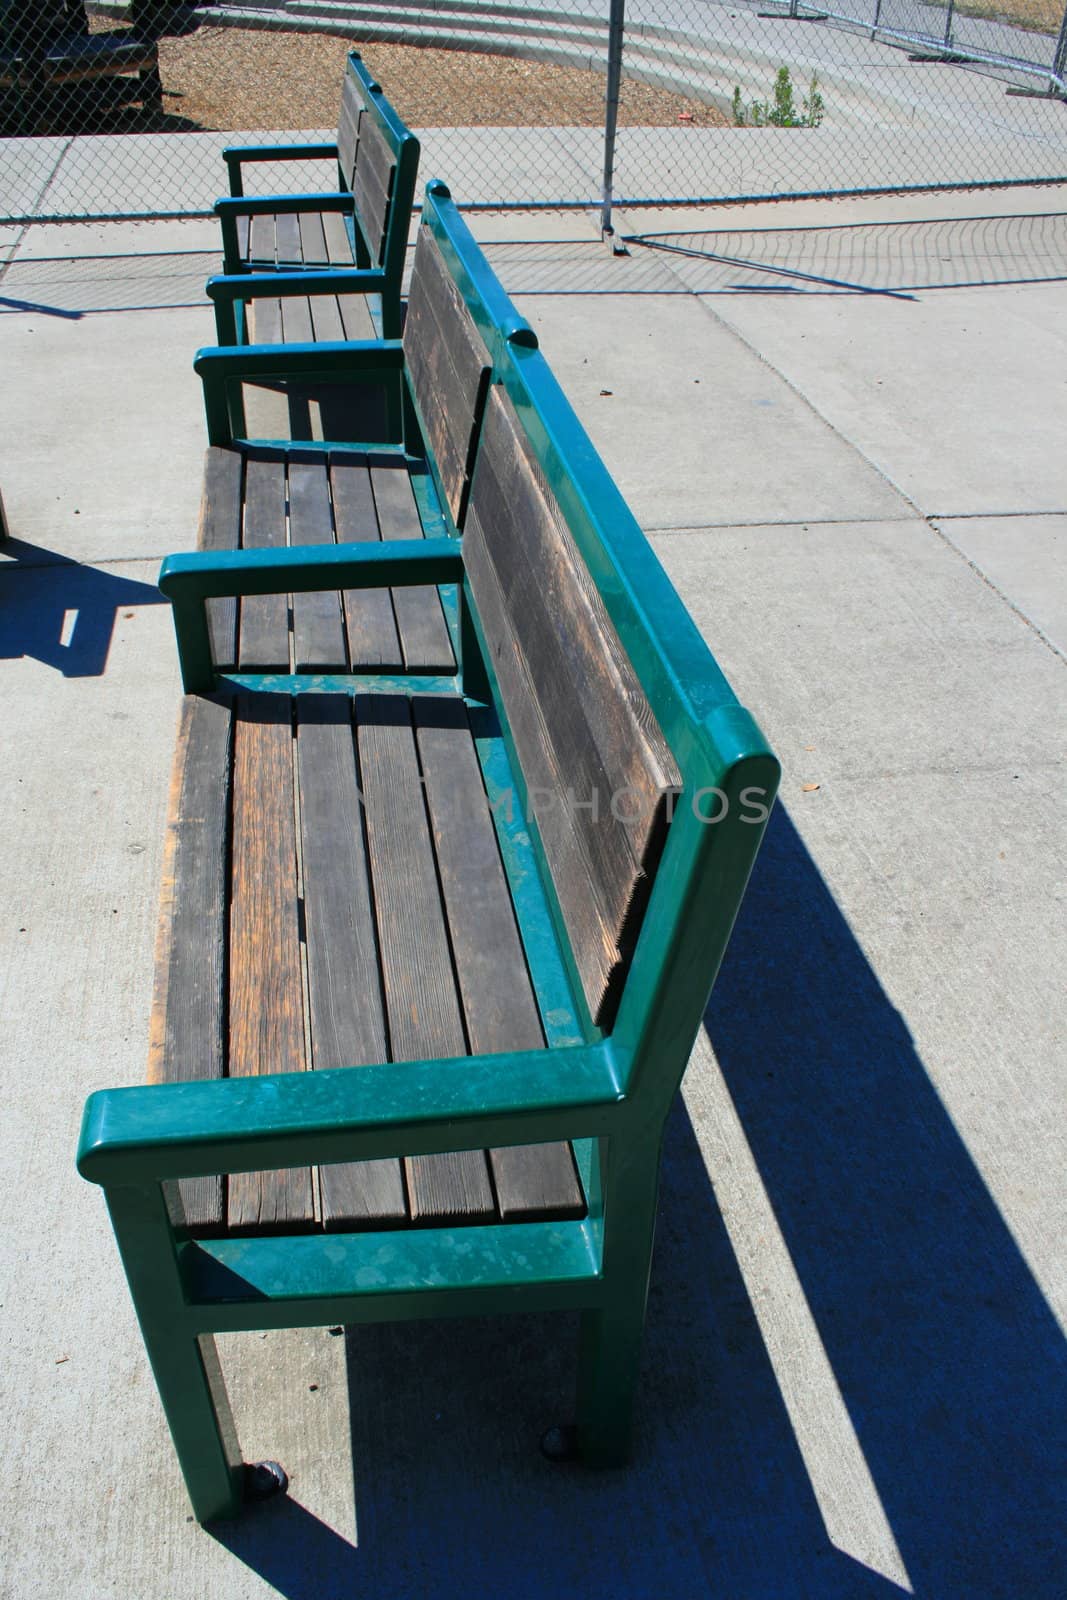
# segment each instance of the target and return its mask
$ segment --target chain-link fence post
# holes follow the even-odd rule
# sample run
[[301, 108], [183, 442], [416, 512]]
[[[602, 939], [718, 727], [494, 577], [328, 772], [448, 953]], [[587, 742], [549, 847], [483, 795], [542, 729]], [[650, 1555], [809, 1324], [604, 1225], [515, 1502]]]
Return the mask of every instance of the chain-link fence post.
[[622, 70], [625, 22], [625, 0], [610, 0], [604, 139], [604, 167], [601, 218], [602, 237], [610, 243], [614, 238], [612, 220], [614, 159]]

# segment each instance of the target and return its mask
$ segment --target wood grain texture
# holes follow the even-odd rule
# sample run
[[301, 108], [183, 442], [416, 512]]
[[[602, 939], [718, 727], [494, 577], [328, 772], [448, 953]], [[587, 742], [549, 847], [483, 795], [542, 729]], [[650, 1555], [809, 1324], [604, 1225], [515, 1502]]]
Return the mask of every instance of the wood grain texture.
[[[403, 671], [403, 659], [389, 590], [384, 587], [342, 591], [351, 670]], [[337, 542], [376, 541], [380, 537], [369, 466], [365, 454], [352, 452], [331, 454], [330, 471]]]
[[364, 117], [361, 123], [358, 149], [352, 184], [352, 190], [360, 226], [369, 251], [372, 266], [381, 267], [395, 171], [395, 158], [371, 117]]
[[[229, 980], [229, 1074], [235, 1077], [306, 1069], [298, 901], [291, 706], [288, 696], [259, 693], [238, 697], [234, 735]], [[232, 1174], [228, 1183], [228, 1226], [233, 1233], [308, 1229], [315, 1221], [310, 1169], [296, 1168], [278, 1172]]]
[[321, 213], [299, 213], [298, 220], [301, 260], [306, 267], [323, 268], [329, 264], [329, 258]]
[[[225, 1065], [225, 956], [231, 714], [230, 702], [223, 696], [187, 696], [181, 710], [168, 813], [150, 1035], [148, 1081], [154, 1083], [222, 1078]], [[196, 1234], [218, 1234], [223, 1226], [223, 1180], [219, 1175], [181, 1181], [179, 1191], [187, 1224]]]
[[[422, 696], [411, 702], [438, 867], [470, 1049], [478, 1053], [542, 1048], [544, 1038], [465, 708], [461, 700]], [[585, 1204], [569, 1144], [557, 1143], [489, 1151], [501, 1219], [508, 1222], [584, 1216]]]
[[249, 260], [273, 268], [276, 264], [276, 218], [274, 214], [263, 213], [252, 216], [249, 229]]
[[[303, 876], [313, 1069], [355, 1067], [388, 1059], [388, 1043], [358, 786], [350, 699], [345, 695], [301, 695], [297, 700], [297, 742]], [[400, 1160], [381, 1160], [318, 1168], [323, 1222], [327, 1229], [399, 1226], [408, 1218]]]
[[[206, 453], [197, 547], [206, 551], [232, 550], [239, 547], [240, 541], [243, 474], [243, 457], [237, 449], [211, 446]], [[230, 668], [236, 663], [236, 629], [237, 601], [233, 596], [208, 599], [206, 607], [214, 665], [221, 670]]]
[[346, 266], [353, 265], [355, 260], [351, 239], [341, 214], [336, 212], [325, 212], [321, 219], [330, 266]]
[[[250, 457], [246, 460], [242, 548], [280, 548], [286, 545], [286, 494], [284, 461]], [[240, 606], [239, 663], [242, 671], [289, 671], [288, 596], [282, 595], [243, 596]]]
[[360, 124], [363, 111], [362, 95], [352, 78], [346, 73], [343, 86], [338, 128], [338, 163], [345, 185], [350, 189], [356, 161]]
[[298, 267], [302, 264], [302, 252], [300, 220], [296, 213], [278, 213], [275, 220], [275, 250], [277, 263], [280, 269]]
[[344, 337], [350, 341], [366, 340], [378, 337], [365, 295], [345, 294], [337, 297], [338, 305], [344, 328]]
[[246, 216], [237, 216], [235, 221], [238, 251], [239, 258], [246, 263], [249, 259], [250, 239], [251, 235], [250, 218]]
[[[348, 663], [339, 593], [335, 590], [295, 593], [292, 598], [294, 671], [299, 672], [346, 671]], [[328, 462], [321, 453], [303, 455], [295, 451], [289, 453], [288, 476], [290, 539], [291, 546], [315, 546], [334, 544]]]
[[[466, 1054], [466, 1041], [460, 1012], [408, 705], [404, 697], [359, 695], [355, 703], [359, 763], [366, 810], [367, 834], [392, 1057], [398, 1061]], [[491, 1221], [495, 1213], [486, 1160], [482, 1151], [406, 1158], [405, 1165], [412, 1221], [425, 1224], [446, 1220]]]
[[336, 295], [319, 295], [309, 297], [307, 303], [310, 309], [314, 340], [321, 342], [343, 341], [346, 337]]
[[606, 1022], [616, 999], [665, 832], [668, 797], [680, 784], [676, 766], [554, 498], [502, 389], [493, 389], [488, 403], [479, 463], [465, 537], [467, 567], [549, 865], [593, 1017]]
[[473, 451], [490, 378], [491, 359], [455, 281], [446, 268], [429, 226], [419, 227], [403, 340], [410, 385], [423, 425], [424, 434], [435, 460], [456, 527], [462, 527], [473, 461]]
[[[452, 673], [455, 669], [455, 658], [437, 591], [430, 585], [393, 590], [393, 604], [406, 670], [413, 673]], [[372, 453], [369, 462], [379, 527], [382, 539], [408, 539], [423, 537], [423, 531], [406, 466], [394, 457]]]
[[312, 314], [308, 298], [303, 296], [287, 296], [282, 301], [282, 314], [283, 342], [289, 344], [312, 342], [313, 337]]
[[263, 297], [247, 301], [247, 313], [249, 329], [249, 342], [259, 344], [281, 344], [283, 339], [281, 299], [275, 298]]

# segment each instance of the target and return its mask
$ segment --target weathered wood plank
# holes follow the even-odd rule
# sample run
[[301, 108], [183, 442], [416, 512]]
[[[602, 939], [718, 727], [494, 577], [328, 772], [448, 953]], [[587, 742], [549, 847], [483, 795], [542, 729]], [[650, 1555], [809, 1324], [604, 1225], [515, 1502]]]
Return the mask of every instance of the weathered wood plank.
[[[235, 1077], [306, 1069], [298, 902], [291, 701], [284, 695], [256, 694], [239, 696], [234, 734], [234, 778], [229, 993], [229, 1074]], [[228, 1223], [231, 1233], [262, 1232], [312, 1227], [315, 1218], [310, 1169], [295, 1168], [277, 1172], [231, 1174], [228, 1183]]]
[[299, 267], [302, 262], [302, 253], [300, 219], [295, 213], [279, 213], [276, 217], [276, 238], [275, 245], [278, 267]]
[[344, 337], [349, 341], [374, 339], [378, 336], [374, 324], [366, 297], [358, 294], [345, 294], [337, 296], [338, 306], [344, 326]]
[[[393, 590], [393, 604], [407, 672], [448, 674], [455, 670], [455, 660], [450, 638], [436, 589], [428, 585]], [[406, 466], [395, 458], [373, 453], [369, 458], [378, 521], [382, 539], [406, 539], [422, 537], [423, 531]]]
[[418, 237], [403, 339], [409, 379], [427, 441], [436, 461], [447, 501], [457, 527], [462, 527], [473, 459], [474, 445], [491, 373], [491, 359], [458, 287], [445, 265], [429, 227], [421, 226]]
[[[286, 545], [286, 503], [284, 461], [249, 456], [246, 463], [242, 548], [277, 548]], [[239, 665], [242, 671], [289, 671], [288, 596], [281, 595], [243, 596], [240, 607]]]
[[[466, 1054], [466, 1041], [458, 1002], [407, 700], [399, 696], [359, 695], [355, 707], [361, 780], [366, 808], [367, 834], [392, 1055], [397, 1061]], [[406, 1158], [405, 1164], [412, 1219], [417, 1222], [492, 1220], [495, 1210], [486, 1161], [482, 1151]]]
[[329, 261], [321, 213], [299, 213], [298, 219], [301, 259], [306, 267], [325, 267]]
[[[388, 1059], [388, 1045], [359, 794], [350, 701], [347, 695], [301, 695], [297, 701], [297, 741], [303, 876], [313, 1069], [355, 1067]], [[322, 1218], [326, 1229], [399, 1226], [408, 1219], [401, 1161], [392, 1159], [323, 1167], [319, 1171]]]
[[313, 337], [312, 316], [308, 298], [303, 296], [287, 296], [282, 301], [283, 340], [287, 344], [312, 342]]
[[316, 295], [308, 298], [307, 303], [310, 308], [314, 339], [319, 342], [342, 341], [346, 338], [336, 295]]
[[235, 219], [238, 250], [238, 254], [241, 261], [247, 262], [249, 258], [251, 233], [250, 224], [250, 218], [246, 216], [239, 216]]
[[327, 212], [322, 214], [322, 223], [329, 262], [331, 266], [345, 266], [354, 264], [355, 259], [351, 240], [342, 215], [336, 212]]
[[[437, 861], [470, 1048], [479, 1053], [542, 1048], [544, 1038], [463, 701], [421, 696], [411, 702]], [[502, 1221], [527, 1221], [585, 1215], [585, 1205], [572, 1154], [566, 1142], [495, 1150], [489, 1153]]]
[[346, 186], [350, 188], [357, 155], [360, 123], [363, 110], [362, 96], [351, 77], [346, 74], [342, 92], [338, 129], [338, 162]]
[[[198, 549], [213, 551], [237, 549], [240, 543], [243, 458], [238, 450], [213, 446], [206, 453], [198, 539]], [[232, 667], [236, 661], [236, 625], [237, 603], [234, 597], [222, 597], [209, 600], [206, 608], [215, 666], [220, 669]]]
[[495, 388], [487, 406], [479, 465], [464, 539], [471, 588], [486, 628], [508, 718], [528, 785], [547, 802], [537, 809], [538, 825], [593, 1015], [605, 1019], [614, 1000], [666, 828], [667, 798], [680, 782], [675, 764], [551, 492], [531, 454], [508, 399]]
[[281, 300], [277, 298], [262, 297], [247, 301], [247, 315], [249, 327], [249, 342], [259, 344], [279, 344], [283, 341]]
[[264, 213], [255, 215], [250, 219], [249, 242], [249, 260], [271, 266], [276, 266], [276, 227], [277, 217], [273, 214]]
[[[153, 1083], [222, 1078], [225, 1064], [225, 919], [231, 723], [231, 706], [224, 697], [188, 696], [182, 706], [169, 803], [150, 1033], [148, 1080]], [[219, 1233], [223, 1223], [223, 1181], [219, 1175], [181, 1181], [179, 1189], [186, 1222], [198, 1234]]]
[[358, 149], [352, 187], [357, 213], [373, 266], [381, 265], [396, 165], [394, 156], [371, 118], [364, 117], [361, 123]]
[[[404, 664], [389, 590], [384, 588], [346, 589], [342, 595], [347, 630], [350, 665], [354, 671], [379, 670], [385, 672], [402, 672]], [[362, 452], [331, 453], [330, 469], [336, 536], [339, 543], [378, 540], [380, 536], [369, 467]]]
[[[339, 595], [336, 590], [294, 593], [292, 599], [294, 671], [299, 672], [345, 671], [348, 665]], [[290, 541], [291, 546], [314, 546], [334, 543], [328, 464], [322, 453], [289, 454], [288, 470]]]

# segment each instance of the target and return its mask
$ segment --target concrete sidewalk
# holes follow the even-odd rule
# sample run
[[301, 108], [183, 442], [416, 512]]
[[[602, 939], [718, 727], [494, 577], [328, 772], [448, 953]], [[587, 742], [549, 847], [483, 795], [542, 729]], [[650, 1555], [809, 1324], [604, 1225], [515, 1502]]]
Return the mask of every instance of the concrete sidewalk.
[[0, 480], [14, 537], [0, 572], [0, 664], [5, 702], [0, 1029], [7, 1109], [3, 1399], [8, 1453], [0, 1495], [0, 1596], [173, 1596], [578, 1597], [1060, 1597], [1064, 1574], [1065, 1262], [1065, 765], [1067, 761], [1067, 283], [1062, 266], [1063, 189], [619, 216], [632, 255], [610, 259], [585, 216], [477, 216], [472, 222], [723, 666], [784, 760], [783, 794], [669, 1134], [636, 1459], [628, 1472], [597, 1477], [546, 1465], [535, 1439], [567, 1410], [575, 1347], [568, 1318], [238, 1337], [220, 1340], [246, 1456], [276, 1455], [293, 1476], [290, 1497], [208, 1534], [190, 1516], [99, 1195], [72, 1168], [81, 1104], [91, 1088], [143, 1080], [165, 803], [179, 690], [169, 618], [154, 586], [160, 556], [194, 539], [205, 431], [190, 356], [213, 332], [200, 286], [215, 257], [210, 223], [18, 229], [0, 285]]

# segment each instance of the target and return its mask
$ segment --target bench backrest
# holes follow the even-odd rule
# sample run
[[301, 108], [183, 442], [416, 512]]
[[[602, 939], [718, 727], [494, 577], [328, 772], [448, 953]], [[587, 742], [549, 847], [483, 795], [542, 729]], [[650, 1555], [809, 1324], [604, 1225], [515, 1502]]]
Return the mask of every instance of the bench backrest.
[[777, 786], [778, 766], [754, 721], [739, 703], [543, 359], [532, 332], [522, 326], [476, 246], [458, 262], [444, 221], [450, 205], [429, 187], [423, 213], [453, 284], [465, 301], [492, 361], [492, 378], [475, 447], [463, 536], [463, 605], [503, 722], [515, 779], [575, 994], [591, 1033], [608, 1030], [626, 1068], [627, 1088], [666, 1104], [677, 1088], [753, 864]]
[[529, 440], [503, 387], [494, 387], [487, 407], [464, 543], [465, 567], [527, 788], [528, 807], [535, 817], [590, 1015], [601, 1026], [613, 1017], [666, 833], [669, 799], [681, 787], [679, 772]]
[[356, 52], [349, 53], [343, 85], [338, 130], [338, 166], [340, 183], [353, 192], [360, 249], [367, 257], [360, 265], [383, 268], [398, 285], [402, 272], [415, 190], [420, 144], [394, 110]]

